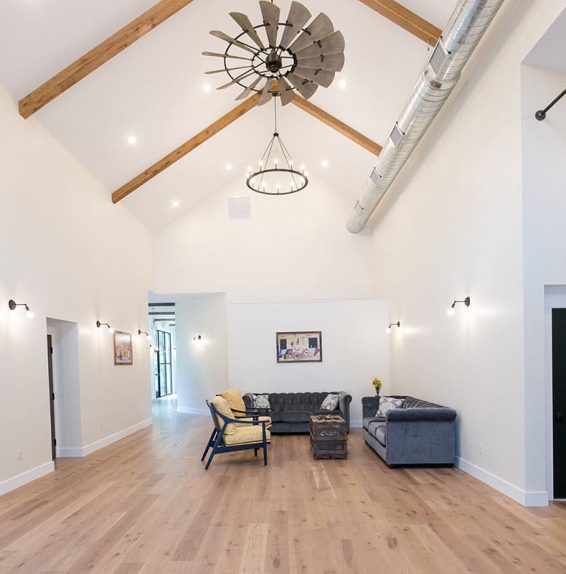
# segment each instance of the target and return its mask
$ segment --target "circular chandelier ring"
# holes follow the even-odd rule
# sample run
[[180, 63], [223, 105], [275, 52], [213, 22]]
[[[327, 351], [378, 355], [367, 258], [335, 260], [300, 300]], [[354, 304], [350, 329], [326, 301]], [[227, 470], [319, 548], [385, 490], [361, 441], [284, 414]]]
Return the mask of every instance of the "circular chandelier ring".
[[[249, 175], [246, 181], [247, 187], [252, 191], [266, 195], [278, 196], [279, 195], [287, 195], [299, 192], [307, 187], [308, 183], [308, 179], [306, 175], [300, 171], [287, 168], [272, 168], [266, 169], [259, 170]], [[273, 192], [261, 189], [261, 187], [255, 188], [251, 183], [252, 180], [267, 173], [289, 173], [302, 179], [302, 184], [296, 188], [288, 191]]]

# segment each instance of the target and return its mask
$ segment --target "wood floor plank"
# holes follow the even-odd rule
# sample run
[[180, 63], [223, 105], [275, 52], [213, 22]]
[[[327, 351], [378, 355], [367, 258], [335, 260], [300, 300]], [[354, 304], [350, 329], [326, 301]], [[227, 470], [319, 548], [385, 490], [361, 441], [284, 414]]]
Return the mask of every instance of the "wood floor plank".
[[236, 574], [240, 573], [295, 574], [373, 574], [377, 572], [413, 574], [509, 574], [566, 572], [566, 504], [554, 503], [547, 508], [525, 508], [455, 468], [389, 468], [363, 442], [359, 429], [349, 434], [348, 460], [312, 460], [307, 435], [273, 436], [267, 468], [251, 451], [217, 456], [207, 472], [199, 458], [210, 431], [209, 418], [176, 413], [169, 401], [156, 404], [154, 425], [83, 459], [57, 460], [55, 473], [0, 498], [0, 574], [114, 574]]

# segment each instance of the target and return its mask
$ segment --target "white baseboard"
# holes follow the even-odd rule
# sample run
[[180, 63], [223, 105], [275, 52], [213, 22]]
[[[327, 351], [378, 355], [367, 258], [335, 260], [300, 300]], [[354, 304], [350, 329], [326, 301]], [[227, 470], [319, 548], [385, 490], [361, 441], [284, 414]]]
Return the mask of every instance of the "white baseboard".
[[178, 406], [177, 408], [177, 412], [188, 414], [207, 415], [211, 416], [210, 415], [210, 411], [207, 409], [198, 408], [186, 407]]
[[83, 457], [83, 447], [56, 447], [56, 458], [66, 458]]
[[350, 423], [350, 428], [362, 428], [363, 424], [363, 421], [361, 420], [351, 420]]
[[4, 481], [0, 482], [0, 496], [18, 488], [28, 483], [54, 471], [54, 463], [51, 461], [21, 473]]
[[152, 418], [148, 418], [130, 427], [124, 429], [87, 445], [82, 448], [82, 456], [86, 456], [109, 445], [122, 439], [152, 424]]
[[456, 457], [456, 466], [463, 471], [514, 500], [525, 506], [548, 506], [549, 497], [547, 492], [543, 491], [526, 491], [516, 486], [486, 470], [460, 457]]

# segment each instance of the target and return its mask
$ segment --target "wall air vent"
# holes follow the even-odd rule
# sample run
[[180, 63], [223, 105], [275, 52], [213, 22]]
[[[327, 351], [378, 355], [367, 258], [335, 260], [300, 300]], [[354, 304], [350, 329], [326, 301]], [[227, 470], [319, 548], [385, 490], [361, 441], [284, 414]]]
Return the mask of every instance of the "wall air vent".
[[449, 55], [440, 39], [437, 43], [430, 60], [429, 63], [436, 76], [440, 72], [446, 61]]
[[390, 139], [393, 144], [396, 148], [399, 143], [404, 135], [402, 131], [399, 128], [398, 124], [396, 123], [390, 135]]

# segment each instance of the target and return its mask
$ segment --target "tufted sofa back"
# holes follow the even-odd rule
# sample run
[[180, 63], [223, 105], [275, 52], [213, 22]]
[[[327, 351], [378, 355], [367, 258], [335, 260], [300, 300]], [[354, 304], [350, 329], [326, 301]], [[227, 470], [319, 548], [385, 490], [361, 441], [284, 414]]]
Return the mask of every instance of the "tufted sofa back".
[[295, 411], [313, 411], [318, 410], [329, 392], [303, 392], [299, 393], [269, 393], [269, 400], [272, 412]]

